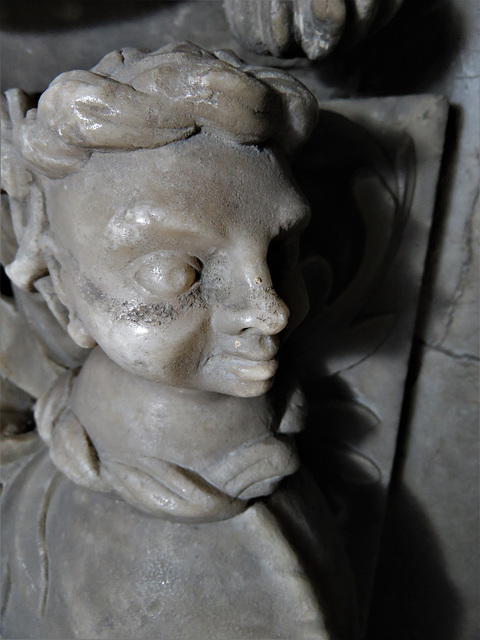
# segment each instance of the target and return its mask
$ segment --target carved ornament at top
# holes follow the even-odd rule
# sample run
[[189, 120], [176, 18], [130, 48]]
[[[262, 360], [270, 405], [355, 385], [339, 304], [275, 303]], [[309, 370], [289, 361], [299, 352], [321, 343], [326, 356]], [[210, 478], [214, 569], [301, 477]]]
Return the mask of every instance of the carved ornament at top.
[[390, 20], [404, 0], [224, 0], [225, 9], [230, 28], [239, 41], [248, 49], [257, 53], [283, 57], [304, 54], [311, 60], [323, 59], [340, 45], [350, 45], [361, 40]]

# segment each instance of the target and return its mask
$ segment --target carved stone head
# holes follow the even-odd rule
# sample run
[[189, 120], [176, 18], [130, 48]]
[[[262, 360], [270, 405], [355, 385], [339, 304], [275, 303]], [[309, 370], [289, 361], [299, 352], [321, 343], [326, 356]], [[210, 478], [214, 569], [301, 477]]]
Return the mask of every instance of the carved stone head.
[[318, 116], [315, 98], [299, 83], [280, 70], [247, 67], [230, 52], [210, 53], [188, 43], [146, 54], [134, 49], [110, 53], [93, 70], [67, 72], [55, 79], [39, 100], [38, 108], [26, 111], [24, 95], [7, 91], [7, 165], [5, 176], [19, 249], [7, 272], [18, 288], [46, 290], [45, 277], [54, 293], [45, 299], [77, 344], [88, 349], [98, 344], [111, 359], [130, 373], [170, 386], [206, 390], [245, 397], [260, 395], [270, 388], [277, 365], [275, 356], [288, 322], [293, 327], [306, 313], [306, 298], [297, 262], [298, 238], [308, 219], [308, 207], [289, 173], [286, 160], [308, 136]]

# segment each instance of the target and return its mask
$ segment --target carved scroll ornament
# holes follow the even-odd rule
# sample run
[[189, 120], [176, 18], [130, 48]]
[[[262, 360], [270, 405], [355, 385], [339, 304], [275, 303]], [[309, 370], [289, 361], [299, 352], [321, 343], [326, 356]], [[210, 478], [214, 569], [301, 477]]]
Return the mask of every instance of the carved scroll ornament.
[[231, 30], [244, 47], [257, 53], [285, 57], [297, 55], [301, 52], [311, 60], [322, 59], [329, 55], [340, 45], [350, 45], [362, 39], [388, 21], [397, 11], [403, 0], [304, 0], [224, 0], [226, 14]]

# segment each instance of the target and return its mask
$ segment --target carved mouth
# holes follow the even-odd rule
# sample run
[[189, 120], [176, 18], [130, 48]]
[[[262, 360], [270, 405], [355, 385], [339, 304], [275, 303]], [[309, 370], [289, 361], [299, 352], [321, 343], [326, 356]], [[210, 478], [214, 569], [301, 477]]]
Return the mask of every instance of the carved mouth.
[[232, 356], [232, 371], [234, 375], [242, 380], [255, 381], [260, 381], [267, 380], [273, 377], [278, 367], [278, 361], [274, 358], [267, 360], [256, 360], [244, 358], [242, 357]]
[[241, 335], [234, 341], [235, 349], [227, 348], [225, 352], [227, 357], [230, 357], [240, 361], [247, 361], [250, 363], [261, 363], [274, 360], [279, 350], [279, 341], [278, 336], [266, 336], [256, 340], [246, 339]]
[[228, 349], [220, 353], [210, 356], [211, 366], [220, 366], [223, 371], [225, 371], [243, 381], [254, 382], [264, 382], [272, 378], [275, 374], [278, 367], [278, 362], [275, 357], [278, 351], [279, 344], [276, 336], [267, 338], [257, 342], [251, 340], [248, 342], [239, 336], [239, 346], [235, 344], [236, 350]]

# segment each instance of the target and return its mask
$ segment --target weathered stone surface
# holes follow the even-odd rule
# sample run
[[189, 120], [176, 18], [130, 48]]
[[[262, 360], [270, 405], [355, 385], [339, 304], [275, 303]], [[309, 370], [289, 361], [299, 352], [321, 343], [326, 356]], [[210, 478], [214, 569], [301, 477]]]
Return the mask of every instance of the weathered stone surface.
[[[423, 290], [423, 297], [434, 300], [431, 314], [423, 310], [421, 316], [437, 326], [430, 336], [419, 330], [420, 341], [439, 342], [452, 315], [451, 329], [457, 337], [446, 346], [455, 355], [475, 356], [475, 335], [468, 326], [476, 314], [464, 301], [476, 295], [475, 273], [472, 269], [472, 286], [455, 288], [470, 269], [460, 266], [469, 260], [466, 256], [469, 242], [462, 239], [477, 188], [478, 94], [478, 64], [475, 50], [478, 8], [475, 0], [406, 2], [397, 17], [385, 31], [353, 54], [347, 52], [328, 64], [306, 69], [305, 63], [293, 62], [295, 72], [320, 95], [363, 96], [431, 92], [449, 95], [454, 107], [451, 114], [448, 151], [442, 172], [440, 205], [433, 237], [430, 282]], [[422, 485], [418, 479], [421, 466], [410, 467], [408, 483], [423, 506], [423, 518], [428, 517], [430, 503], [436, 505], [431, 527], [421, 534], [429, 543], [422, 547], [417, 536], [403, 535], [402, 524], [409, 520], [411, 511], [398, 501], [397, 534], [409, 541], [404, 556], [393, 550], [391, 555], [402, 556], [407, 579], [400, 584], [397, 565], [379, 586], [379, 592], [394, 592], [382, 614], [381, 603], [373, 610], [373, 619], [381, 622], [376, 638], [413, 637], [415, 626], [422, 621], [426, 636], [451, 640], [475, 637], [478, 625], [473, 614], [469, 621], [464, 612], [458, 614], [463, 626], [451, 623], [453, 615], [447, 604], [459, 598], [474, 600], [478, 582], [476, 560], [468, 564], [468, 577], [464, 569], [467, 550], [477, 547], [478, 525], [469, 518], [456, 527], [454, 540], [442, 534], [447, 531], [451, 534], [452, 510], [462, 500], [464, 515], [471, 506], [471, 487], [476, 485], [477, 448], [456, 435], [469, 420], [470, 429], [476, 430], [477, 420], [474, 408], [459, 421], [450, 411], [452, 398], [446, 393], [456, 374], [451, 361], [448, 367], [438, 367], [434, 377], [439, 382], [428, 410], [432, 412], [428, 427], [431, 447], [435, 448], [436, 424], [442, 420], [455, 444], [442, 459], [443, 447], [437, 447], [437, 463]], [[49, 31], [30, 6], [16, 22], [3, 23], [10, 30], [2, 34], [3, 64], [2, 80], [9, 86], [22, 86], [33, 91], [42, 91], [56, 73], [76, 67], [87, 67], [110, 49], [127, 44], [157, 48], [171, 39], [189, 39], [209, 47], [236, 46], [221, 11], [217, 11], [214, 2], [186, 3], [176, 2], [157, 6], [160, 18], [156, 25], [152, 19], [153, 13], [137, 14], [138, 6], [128, 16], [115, 8], [116, 21], [108, 17], [105, 2], [95, 25], [77, 2], [78, 13], [66, 13], [60, 28]], [[442, 582], [429, 563], [429, 550], [437, 546], [446, 553], [451, 579], [447, 597], [443, 602], [436, 587]], [[439, 494], [436, 472], [453, 457], [455, 474], [449, 476], [450, 493]], [[408, 452], [415, 450], [420, 458], [424, 439], [415, 440], [415, 432], [427, 428], [422, 420], [413, 419]], [[420, 592], [412, 597], [409, 560], [425, 573]], [[463, 379], [464, 387], [457, 400], [462, 406], [467, 387], [476, 393], [478, 383], [473, 375]], [[464, 314], [451, 303], [460, 289]], [[471, 336], [467, 343], [453, 326], [466, 326], [465, 335]], [[428, 392], [429, 368], [421, 392]], [[358, 554], [363, 554], [363, 542], [358, 542]], [[421, 406], [423, 397], [417, 396], [415, 406]], [[419, 373], [414, 366], [411, 381]], [[31, 19], [29, 32], [23, 27]], [[360, 517], [369, 517], [366, 509]], [[375, 505], [375, 491], [370, 503]]]
[[238, 40], [246, 49], [262, 54], [266, 53], [279, 57], [302, 53], [312, 60], [322, 59], [332, 54], [339, 45], [348, 46], [364, 37], [371, 30], [376, 30], [393, 16], [403, 0], [356, 0], [349, 2], [342, 0], [248, 0], [224, 0], [225, 9], [230, 28]]
[[[200, 637], [216, 639], [311, 638], [318, 640], [354, 637], [355, 615], [344, 616], [351, 607], [351, 590], [335, 528], [325, 502], [308, 478], [296, 478], [267, 504], [259, 502], [241, 514], [226, 521], [193, 525], [171, 522], [145, 514], [113, 496], [79, 488], [56, 470], [43, 450], [27, 464], [26, 473], [13, 482], [6, 496], [3, 549], [7, 556], [3, 616], [5, 638], [150, 638], [195, 640]], [[326, 621], [325, 607], [332, 612]], [[311, 587], [313, 575], [318, 588]]]

